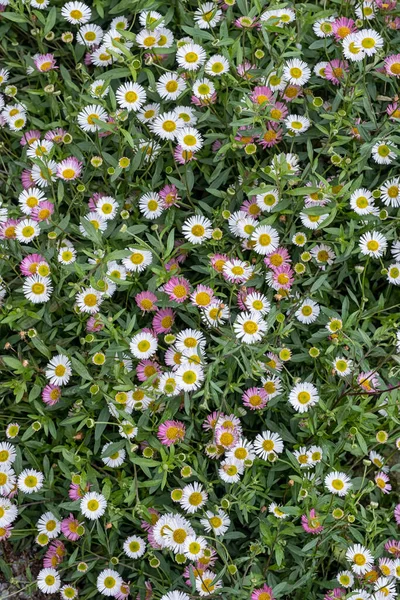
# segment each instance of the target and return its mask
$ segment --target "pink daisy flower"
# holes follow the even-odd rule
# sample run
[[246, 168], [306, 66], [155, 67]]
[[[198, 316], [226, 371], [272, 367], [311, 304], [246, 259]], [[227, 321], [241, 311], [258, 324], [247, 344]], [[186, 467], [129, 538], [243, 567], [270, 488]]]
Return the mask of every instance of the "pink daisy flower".
[[46, 200], [39, 202], [37, 206], [32, 209], [31, 216], [32, 219], [38, 222], [47, 221], [51, 216], [54, 212], [54, 204], [49, 201]]
[[242, 64], [238, 65], [237, 70], [238, 73], [240, 77], [244, 78], [249, 80], [254, 78], [254, 75], [249, 71], [255, 70], [257, 69], [256, 65], [252, 65], [249, 61], [245, 60]]
[[384, 547], [387, 552], [397, 557], [400, 557], [400, 541], [399, 541], [392, 539], [386, 542]]
[[176, 162], [182, 165], [183, 165], [191, 161], [196, 159], [195, 153], [189, 150], [185, 150], [179, 145], [175, 148], [174, 153], [174, 158]]
[[295, 99], [299, 97], [303, 96], [303, 90], [301, 86], [296, 85], [292, 84], [288, 84], [286, 87], [280, 94], [283, 99], [290, 102]]
[[163, 201], [165, 206], [168, 207], [176, 205], [180, 198], [178, 194], [178, 191], [175, 185], [170, 185], [168, 184], [162, 188], [159, 192], [159, 194]]
[[47, 72], [54, 69], [57, 69], [56, 62], [53, 54], [47, 53], [48, 54], [39, 55], [34, 59], [34, 63], [38, 71], [43, 72]]
[[270, 111], [269, 118], [274, 122], [281, 121], [285, 119], [285, 118], [288, 114], [288, 109], [285, 103], [281, 102], [276, 102], [275, 104], [271, 105], [270, 106]]
[[210, 259], [211, 265], [216, 272], [222, 273], [224, 264], [229, 260], [229, 257], [225, 254], [216, 254], [210, 257]]
[[377, 486], [384, 494], [388, 494], [392, 489], [389, 478], [385, 473], [381, 471], [376, 474], [374, 479]]
[[340, 598], [346, 595], [346, 590], [343, 588], [334, 588], [334, 589], [330, 591], [325, 595], [324, 600], [334, 600], [338, 598]]
[[68, 517], [63, 519], [61, 523], [61, 531], [67, 539], [72, 541], [76, 541], [83, 535], [79, 532], [78, 534], [78, 529], [81, 525], [77, 519], [76, 519], [72, 513]]
[[260, 410], [264, 409], [268, 402], [268, 395], [264, 389], [265, 388], [252, 387], [245, 391], [242, 397], [242, 401], [245, 407], [251, 410]]
[[157, 362], [147, 359], [139, 362], [136, 370], [136, 374], [139, 380], [139, 381], [143, 382], [158, 373], [160, 373], [160, 367]]
[[82, 169], [82, 162], [78, 161], [75, 157], [70, 157], [60, 162], [57, 166], [57, 177], [66, 181], [72, 181], [80, 177]]
[[100, 331], [104, 328], [104, 325], [100, 322], [98, 318], [98, 314], [92, 316], [87, 320], [86, 325], [86, 329], [87, 331], [92, 333]]
[[260, 25], [257, 17], [241, 16], [243, 17], [240, 17], [234, 21], [234, 25], [238, 28], [243, 29], [251, 29], [256, 27], [260, 27]]
[[273, 593], [273, 589], [270, 587], [264, 584], [261, 588], [254, 589], [251, 595], [251, 600], [275, 600]]
[[343, 81], [345, 76], [349, 69], [349, 65], [347, 61], [343, 61], [338, 59], [334, 59], [328, 63], [325, 69], [325, 73], [326, 79], [330, 81], [336, 85], [340, 85], [341, 81]]
[[163, 290], [169, 297], [170, 300], [178, 303], [182, 303], [189, 297], [190, 291], [190, 282], [183, 277], [173, 277], [164, 285]]
[[42, 255], [34, 253], [26, 257], [21, 261], [20, 266], [20, 270], [23, 276], [30, 276], [36, 274], [39, 263], [47, 263], [46, 259]]
[[100, 199], [106, 196], [106, 194], [101, 192], [97, 192], [95, 193], [94, 193], [90, 199], [89, 198], [88, 205], [89, 209], [92, 211], [96, 210], [97, 205]]
[[400, 108], [397, 102], [388, 105], [386, 109], [386, 111], [388, 115], [391, 120], [398, 119], [400, 119]]
[[400, 525], [400, 504], [399, 504], [395, 507], [394, 512], [394, 518], [397, 524]]
[[[83, 497], [83, 493], [80, 487], [80, 485], [72, 483], [71, 482], [68, 493], [70, 499], [73, 500], [79, 500]], [[87, 484], [85, 488], [86, 493], [90, 488], [90, 484]]]
[[273, 96], [272, 90], [266, 86], [256, 86], [253, 91], [250, 95], [252, 102], [259, 105], [263, 105], [268, 104]]
[[265, 257], [264, 260], [266, 266], [274, 270], [282, 266], [282, 265], [286, 265], [291, 263], [291, 259], [289, 253], [287, 249], [282, 247], [278, 247], [277, 249]]
[[151, 523], [145, 520], [142, 520], [140, 525], [142, 529], [146, 531], [150, 531], [154, 526], [160, 518], [160, 514], [157, 510], [153, 508], [149, 508], [148, 511], [150, 513], [151, 517]]
[[266, 130], [263, 134], [259, 134], [257, 138], [258, 144], [264, 148], [268, 148], [272, 147], [276, 145], [281, 141], [283, 133], [282, 128], [275, 122], [270, 121], [266, 123]]
[[288, 264], [284, 264], [281, 266], [276, 268], [272, 271], [268, 272], [266, 276], [266, 281], [270, 287], [277, 291], [280, 290], [289, 290], [294, 282], [294, 272]]
[[42, 398], [43, 402], [50, 406], [57, 404], [61, 398], [61, 389], [59, 386], [52, 384], [47, 384], [42, 391]]
[[198, 97], [194, 95], [191, 97], [191, 101], [194, 105], [199, 107], [203, 107], [207, 106], [211, 104], [215, 104], [217, 100], [217, 93], [215, 92], [207, 98], [198, 98]]
[[51, 141], [57, 144], [60, 144], [63, 140], [64, 137], [67, 133], [67, 131], [61, 128], [57, 128], [53, 130], [51, 130], [45, 134], [45, 140]]
[[170, 307], [165, 309], [161, 309], [157, 311], [153, 318], [152, 324], [155, 332], [157, 334], [169, 333], [172, 329], [173, 325], [175, 321], [175, 313]]
[[120, 586], [118, 591], [115, 596], [116, 600], [124, 600], [129, 597], [130, 591], [130, 587], [128, 583], [122, 582]]
[[340, 17], [335, 20], [332, 24], [333, 33], [336, 40], [339, 41], [343, 40], [346, 36], [353, 32], [357, 31], [357, 28], [353, 20], [345, 17]]
[[200, 284], [195, 289], [192, 293], [190, 297], [191, 303], [196, 306], [203, 308], [208, 306], [212, 301], [214, 297], [214, 291], [211, 287]]
[[261, 212], [261, 210], [257, 204], [255, 197], [251, 198], [253, 199], [249, 199], [244, 202], [241, 206], [239, 210], [248, 214], [251, 218], [256, 219], [260, 216]]
[[237, 299], [237, 303], [240, 309], [244, 311], [247, 311], [248, 309], [245, 303], [248, 295], [253, 294], [251, 293], [257, 292], [256, 288], [250, 287], [246, 288], [245, 286], [238, 291]]
[[391, 55], [385, 58], [384, 65], [385, 70], [386, 72], [389, 76], [400, 77], [400, 54], [395, 54], [397, 55]]
[[31, 170], [26, 169], [22, 171], [21, 176], [21, 182], [25, 190], [35, 185], [35, 183], [32, 177], [32, 175]]
[[11, 525], [5, 525], [7, 526], [0, 527], [0, 541], [4, 541], [8, 539], [11, 536], [13, 528]]
[[9, 219], [0, 224], [0, 238], [3, 239], [15, 239], [16, 235], [15, 229], [19, 222], [19, 220], [13, 219]]
[[138, 307], [144, 312], [149, 312], [157, 310], [157, 305], [156, 307], [157, 300], [157, 296], [153, 293], [149, 291], [143, 291], [135, 296], [135, 301]]
[[238, 440], [238, 435], [235, 429], [230, 428], [226, 427], [221, 427], [217, 425], [214, 436], [215, 442], [217, 445], [221, 446], [226, 449], [232, 448], [237, 444]]
[[23, 146], [27, 145], [31, 145], [32, 143], [41, 139], [41, 132], [38, 130], [30, 130], [23, 135], [20, 141], [20, 145]]
[[363, 372], [358, 376], [357, 381], [360, 386], [365, 392], [370, 393], [376, 391], [377, 387], [379, 383], [377, 375], [373, 371]]
[[225, 419], [226, 417], [224, 414], [218, 411], [214, 411], [214, 412], [208, 415], [203, 423], [202, 427], [206, 430], [209, 431], [214, 430], [217, 424], [220, 419]]
[[157, 436], [160, 441], [163, 445], [170, 446], [176, 443], [183, 441], [185, 434], [186, 430], [185, 426], [181, 421], [168, 420], [161, 424], [158, 429]]
[[303, 528], [307, 533], [314, 534], [318, 534], [322, 532], [323, 528], [317, 516], [315, 509], [311, 509], [309, 515], [302, 515], [301, 520], [301, 524]]
[[44, 556], [43, 566], [46, 568], [57, 568], [59, 564], [63, 563], [63, 559], [67, 554], [65, 546], [61, 540], [54, 540], [50, 545]]

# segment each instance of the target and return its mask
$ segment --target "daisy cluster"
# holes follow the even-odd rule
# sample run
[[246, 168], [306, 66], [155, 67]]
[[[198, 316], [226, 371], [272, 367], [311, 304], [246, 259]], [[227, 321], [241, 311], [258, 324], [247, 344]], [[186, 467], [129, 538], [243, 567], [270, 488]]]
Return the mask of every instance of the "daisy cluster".
[[42, 565], [28, 585], [28, 592], [64, 599], [192, 600], [203, 597], [245, 600], [394, 600], [399, 590], [400, 314], [399, 155], [400, 3], [381, 0], [276, 3], [257, 0], [164, 2], [29, 0], [0, 0], [0, 358], [2, 411], [0, 417], [0, 540], [19, 548], [33, 548]]

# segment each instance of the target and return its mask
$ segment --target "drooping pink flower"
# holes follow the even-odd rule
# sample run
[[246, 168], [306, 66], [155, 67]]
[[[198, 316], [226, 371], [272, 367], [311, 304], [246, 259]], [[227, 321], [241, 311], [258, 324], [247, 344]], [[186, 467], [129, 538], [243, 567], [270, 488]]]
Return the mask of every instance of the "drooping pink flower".
[[270, 105], [270, 109], [269, 118], [274, 122], [279, 122], [284, 120], [288, 114], [288, 109], [285, 103], [281, 102], [277, 102], [274, 104]]
[[174, 157], [175, 161], [182, 165], [183, 165], [191, 161], [196, 159], [195, 153], [189, 150], [185, 150], [179, 145], [175, 147], [174, 153]]
[[119, 589], [115, 596], [116, 600], [124, 600], [129, 597], [130, 591], [130, 587], [128, 583], [122, 582], [120, 585]]
[[264, 389], [264, 388], [253, 387], [248, 389], [243, 393], [242, 397], [242, 401], [245, 407], [251, 410], [260, 410], [264, 409], [268, 402], [268, 395]]
[[303, 96], [303, 89], [301, 86], [293, 84], [290, 84], [286, 85], [285, 89], [280, 92], [281, 98], [289, 102], [293, 101], [293, 100], [302, 96]]
[[96, 314], [94, 315], [93, 315], [87, 320], [86, 325], [86, 329], [87, 331], [92, 333], [100, 331], [104, 328], [104, 324], [100, 321], [98, 317], [100, 315]]
[[396, 102], [389, 104], [386, 109], [386, 111], [388, 115], [391, 120], [398, 119], [400, 119], [400, 108], [399, 103]]
[[257, 17], [243, 16], [238, 18], [234, 21], [234, 25], [238, 28], [243, 29], [247, 29], [258, 28], [261, 26]]
[[251, 600], [275, 600], [275, 598], [273, 594], [273, 589], [270, 587], [264, 584], [261, 588], [254, 589], [251, 595]]
[[222, 427], [217, 425], [214, 436], [215, 443], [220, 446], [226, 449], [231, 449], [237, 444], [239, 437], [235, 429], [230, 428], [226, 427]]
[[323, 531], [323, 527], [320, 522], [317, 516], [315, 509], [311, 509], [309, 515], [302, 515], [301, 520], [301, 524], [303, 528], [307, 533], [314, 534], [318, 534]]
[[[157, 296], [153, 293], [149, 291], [143, 291], [135, 296], [135, 301], [137, 305], [143, 312], [147, 312], [156, 311], [157, 309], [156, 302], [157, 304]], [[154, 323], [153, 326], [154, 328]]]
[[190, 282], [186, 278], [182, 277], [173, 277], [164, 285], [163, 290], [169, 297], [169, 299], [178, 303], [182, 303], [189, 297], [190, 291]]
[[[150, 582], [151, 581], [145, 581], [145, 585], [146, 591], [145, 595], [144, 600], [152, 600], [153, 594], [152, 586]], [[136, 598], [136, 600], [141, 600], [141, 598], [140, 593], [139, 593]]]
[[16, 235], [15, 229], [19, 222], [19, 220], [15, 219], [7, 219], [7, 220], [1, 223], [0, 224], [0, 238], [3, 239], [15, 239]]
[[21, 182], [24, 189], [27, 189], [35, 185], [35, 183], [32, 177], [32, 173], [31, 170], [25, 169], [24, 169], [21, 174]]
[[170, 446], [176, 443], [183, 441], [186, 431], [185, 425], [182, 422], [174, 420], [168, 420], [161, 424], [158, 429], [157, 436], [160, 441], [163, 445]]
[[248, 311], [248, 308], [245, 303], [248, 296], [249, 295], [253, 293], [257, 292], [256, 288], [250, 287], [242, 287], [238, 292], [237, 299], [237, 303], [240, 309], [244, 311]]
[[349, 69], [349, 64], [347, 61], [343, 61], [338, 59], [334, 59], [328, 63], [325, 69], [325, 73], [326, 79], [332, 82], [333, 84], [338, 85], [344, 80], [345, 74]]
[[150, 513], [151, 517], [151, 523], [145, 520], [142, 520], [140, 525], [142, 529], [146, 531], [150, 531], [154, 526], [160, 518], [160, 514], [157, 510], [153, 508], [149, 508], [148, 511]]
[[225, 418], [224, 414], [218, 411], [214, 411], [214, 412], [208, 415], [203, 423], [202, 427], [206, 430], [209, 431], [213, 431], [215, 428], [219, 420]]
[[397, 505], [394, 510], [394, 518], [397, 524], [400, 525], [400, 504], [397, 504]]
[[257, 69], [256, 65], [250, 63], [249, 61], [245, 60], [244, 62], [239, 65], [238, 64], [237, 71], [239, 75], [239, 76], [243, 78], [248, 80], [253, 79], [255, 75], [251, 73], [252, 70], [256, 70]]
[[363, 372], [358, 376], [357, 381], [360, 386], [365, 392], [370, 393], [376, 391], [377, 387], [379, 383], [377, 375], [372, 371]]
[[198, 98], [197, 96], [193, 95], [191, 98], [191, 102], [196, 106], [200, 107], [204, 107], [209, 105], [214, 104], [217, 102], [217, 93], [215, 92], [212, 94], [207, 98]]
[[332, 24], [332, 28], [334, 36], [337, 41], [343, 40], [346, 36], [353, 32], [357, 31], [357, 28], [353, 20], [345, 17], [338, 17]]
[[[71, 483], [69, 489], [68, 494], [70, 499], [74, 501], [79, 500], [83, 497], [83, 493], [79, 484], [77, 484]], [[89, 491], [90, 487], [90, 484], [86, 484], [85, 491]]]
[[37, 270], [38, 264], [47, 262], [45, 258], [42, 255], [34, 253], [34, 254], [29, 255], [22, 260], [20, 264], [20, 269], [21, 273], [25, 276], [30, 276], [36, 274]]
[[342, 588], [333, 588], [335, 589], [331, 590], [325, 595], [324, 600], [336, 600], [337, 598], [341, 598], [346, 595], [346, 589]]
[[48, 131], [44, 136], [46, 140], [51, 141], [57, 144], [60, 144], [63, 140], [64, 137], [67, 133], [67, 131], [61, 128], [56, 128], [56, 129]]
[[52, 384], [48, 384], [42, 391], [42, 398], [43, 402], [50, 406], [53, 406], [58, 403], [61, 398], [61, 389], [59, 386]]
[[384, 494], [388, 494], [391, 490], [392, 488], [388, 475], [381, 471], [376, 474], [374, 479], [377, 486]]
[[67, 554], [65, 546], [61, 540], [54, 540], [50, 545], [46, 552], [44, 557], [43, 564], [44, 568], [56, 568], [62, 563], [64, 558]]
[[72, 513], [68, 517], [63, 519], [61, 523], [61, 531], [67, 539], [72, 541], [76, 541], [80, 538], [82, 534], [78, 533], [78, 529], [81, 525], [78, 520], [74, 516]]

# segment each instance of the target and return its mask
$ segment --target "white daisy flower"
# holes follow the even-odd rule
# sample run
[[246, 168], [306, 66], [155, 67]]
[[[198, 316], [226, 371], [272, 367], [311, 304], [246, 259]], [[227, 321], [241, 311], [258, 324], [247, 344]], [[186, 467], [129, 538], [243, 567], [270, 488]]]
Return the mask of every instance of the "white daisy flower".
[[105, 569], [98, 575], [96, 585], [99, 592], [103, 595], [111, 597], [115, 597], [119, 591], [123, 581], [121, 577], [117, 571], [110, 569]]
[[145, 10], [140, 12], [139, 17], [139, 23], [144, 27], [154, 26], [157, 22], [161, 23], [163, 21], [164, 17], [159, 12], [152, 10]]
[[48, 157], [54, 145], [53, 142], [46, 140], [36, 140], [30, 144], [27, 150], [27, 157], [32, 158], [38, 158], [40, 159], [44, 157]]
[[104, 67], [109, 65], [114, 62], [114, 58], [107, 50], [104, 46], [101, 46], [93, 52], [92, 52], [91, 56], [91, 60], [94, 65], [98, 67]]
[[346, 36], [342, 41], [343, 55], [344, 53], [345, 58], [354, 62], [358, 62], [364, 59], [365, 55], [364, 49], [362, 48], [358, 34], [354, 32]]
[[123, 549], [126, 555], [130, 558], [135, 559], [139, 558], [145, 554], [146, 550], [146, 544], [143, 539], [136, 535], [132, 535], [127, 538], [124, 542]]
[[374, 204], [374, 199], [372, 193], [368, 190], [364, 188], [361, 188], [354, 191], [350, 197], [350, 206], [357, 214], [362, 215], [369, 214], [373, 214], [378, 212]]
[[100, 518], [105, 512], [107, 505], [107, 501], [103, 495], [93, 491], [85, 494], [82, 498], [80, 502], [80, 509], [83, 515], [87, 518], [91, 520], [96, 520]]
[[277, 504], [273, 501], [269, 506], [268, 508], [269, 512], [275, 516], [280, 519], [284, 519], [288, 517], [289, 515], [285, 513], [281, 510], [281, 506]]
[[352, 364], [353, 364], [351, 360], [341, 356], [339, 356], [333, 361], [332, 365], [337, 375], [341, 377], [344, 377], [350, 374], [352, 369]]
[[390, 206], [396, 208], [400, 207], [400, 178], [397, 177], [389, 180], [384, 183], [380, 188], [381, 195], [380, 197], [382, 201], [386, 206]]
[[[184, 121], [186, 127], [187, 126], [196, 124], [197, 120], [196, 114], [194, 109], [190, 107], [184, 106], [176, 106], [174, 110], [176, 117]], [[179, 134], [182, 133], [180, 129]]]
[[204, 379], [204, 372], [201, 366], [194, 362], [185, 362], [177, 368], [175, 373], [177, 384], [179, 389], [187, 392], [192, 391], [199, 388], [201, 384]]
[[175, 111], [170, 111], [158, 116], [150, 122], [149, 126], [150, 130], [162, 139], [170, 140], [174, 140], [178, 132], [178, 130], [184, 126], [184, 121], [176, 116]]
[[233, 327], [236, 337], [244, 343], [248, 344], [252, 344], [260, 341], [267, 329], [266, 323], [258, 313], [250, 312], [243, 312], [237, 316], [236, 320]]
[[82, 219], [81, 225], [79, 227], [80, 233], [85, 237], [89, 237], [83, 224], [84, 223], [88, 224], [89, 222], [93, 226], [95, 230], [101, 233], [106, 230], [107, 226], [107, 221], [96, 211], [92, 211], [85, 215]]
[[135, 358], [140, 359], [147, 359], [154, 355], [157, 350], [158, 346], [157, 338], [148, 332], [142, 332], [137, 334], [131, 339], [130, 344], [130, 349]]
[[167, 371], [169, 372], [165, 372], [160, 376], [158, 384], [158, 390], [164, 395], [171, 397], [176, 396], [179, 392], [178, 385], [175, 374], [171, 371]]
[[275, 188], [269, 190], [265, 193], [256, 195], [256, 202], [260, 209], [264, 212], [270, 212], [278, 204], [279, 200], [279, 191]]
[[374, 559], [372, 553], [366, 548], [360, 544], [356, 544], [348, 549], [346, 553], [346, 559], [351, 563], [351, 567], [352, 571], [358, 575], [361, 575], [371, 570], [373, 566]]
[[170, 72], [162, 75], [158, 81], [156, 85], [157, 92], [163, 99], [170, 100], [176, 100], [180, 95], [186, 88], [186, 84], [185, 80], [176, 73]]
[[345, 496], [349, 490], [352, 486], [350, 478], [344, 473], [335, 471], [330, 473], [325, 477], [324, 482], [326, 488], [332, 493], [341, 496]]
[[326, 61], [321, 61], [317, 63], [316, 63], [313, 69], [313, 71], [315, 75], [324, 79], [326, 78], [325, 71], [325, 70], [329, 63]]
[[219, 476], [224, 482], [229, 483], [235, 483], [239, 481], [240, 477], [243, 473], [244, 469], [243, 462], [230, 458], [231, 459], [226, 459], [222, 462], [218, 471]]
[[206, 240], [211, 238], [212, 234], [212, 225], [211, 221], [207, 218], [203, 216], [199, 215], [200, 216], [193, 216], [185, 221], [182, 227], [182, 232], [184, 236], [187, 240], [193, 244], [202, 244]]
[[58, 385], [63, 385], [67, 384], [72, 374], [71, 363], [67, 356], [63, 354], [58, 354], [51, 359], [47, 365], [45, 372], [45, 377], [49, 380], [51, 384]]
[[47, 302], [50, 298], [51, 294], [53, 290], [50, 277], [43, 277], [39, 275], [35, 274], [35, 275], [24, 278], [23, 291], [24, 295], [27, 299], [33, 303], [43, 303]]
[[372, 157], [375, 162], [379, 164], [391, 164], [396, 157], [396, 154], [397, 146], [390, 141], [387, 143], [383, 141], [378, 141], [380, 142], [376, 142], [372, 148]]
[[40, 518], [37, 523], [37, 528], [39, 533], [43, 533], [47, 535], [49, 539], [56, 538], [59, 534], [61, 530], [61, 522], [56, 518], [52, 512], [45, 512]]
[[354, 582], [354, 577], [351, 571], [342, 571], [337, 574], [336, 578], [338, 582], [341, 586], [345, 588], [349, 588], [353, 586]]
[[[48, 594], [52, 594], [58, 591], [61, 586], [61, 582], [60, 577], [56, 569], [52, 568], [43, 568], [39, 573], [37, 577], [37, 585], [39, 589], [44, 593]], [[81, 4], [79, 3], [67, 3], [70, 4]]]
[[281, 381], [278, 376], [274, 375], [268, 377], [262, 377], [261, 380], [263, 388], [268, 395], [269, 399], [270, 399], [280, 394], [282, 390], [282, 385]]
[[222, 55], [214, 55], [209, 58], [205, 64], [205, 73], [208, 75], [213, 77], [222, 75], [229, 72], [229, 63], [227, 59]]
[[283, 72], [283, 76], [285, 80], [294, 85], [298, 85], [303, 86], [310, 79], [311, 75], [311, 71], [307, 64], [299, 59], [295, 58], [287, 61], [284, 67]]
[[268, 225], [261, 225], [256, 227], [250, 237], [250, 241], [254, 243], [253, 250], [259, 254], [263, 255], [267, 255], [276, 250], [279, 244], [279, 235], [277, 231], [273, 228]]
[[118, 46], [121, 45], [128, 50], [133, 46], [133, 42], [125, 38], [123, 33], [119, 30], [114, 29], [110, 29], [104, 36], [102, 46], [108, 51], [113, 52], [117, 54], [123, 54], [123, 50]]
[[127, 257], [122, 260], [122, 263], [127, 270], [131, 272], [141, 272], [147, 268], [152, 262], [152, 253], [149, 251], [130, 247], [128, 250], [132, 253]]
[[120, 265], [115, 261], [111, 261], [107, 263], [107, 275], [116, 279], [122, 280], [120, 281], [126, 280], [127, 276], [127, 272], [125, 268], [121, 265]]
[[5, 465], [11, 465], [15, 461], [16, 457], [16, 453], [14, 445], [8, 442], [0, 442], [0, 466]]
[[151, 121], [159, 115], [160, 108], [160, 104], [156, 103], [150, 103], [152, 104], [147, 104], [142, 107], [137, 113], [137, 117], [142, 123], [147, 123]]
[[[102, 460], [105, 465], [111, 468], [116, 468], [122, 465], [126, 457], [126, 451], [122, 448], [112, 454], [108, 456], [102, 457]], [[113, 442], [109, 442], [104, 445], [102, 449], [102, 454], [104, 455], [109, 447]]]
[[93, 97], [97, 98], [101, 98], [106, 97], [109, 93], [109, 89], [108, 82], [107, 82], [103, 79], [99, 79], [95, 81], [90, 85], [90, 95]]
[[197, 98], [205, 100], [210, 99], [215, 92], [215, 87], [212, 81], [206, 78], [204, 78], [196, 81], [193, 85], [192, 89], [193, 93]]
[[96, 212], [105, 220], [112, 220], [116, 216], [118, 209], [118, 204], [116, 200], [110, 196], [104, 196], [100, 198], [96, 205]]
[[175, 346], [178, 351], [184, 353], [184, 354], [189, 352], [193, 354], [195, 352], [202, 352], [205, 346], [206, 341], [204, 336], [202, 332], [197, 330], [188, 328], [183, 330], [178, 333], [176, 340]]
[[76, 303], [82, 313], [94, 314], [99, 312], [99, 308], [102, 301], [101, 293], [95, 289], [90, 287], [82, 291], [77, 294], [75, 298]]
[[333, 35], [333, 29], [332, 24], [335, 20], [335, 17], [329, 17], [322, 19], [318, 19], [313, 25], [313, 30], [316, 35], [321, 38], [328, 37]]
[[142, 29], [136, 36], [136, 42], [138, 46], [146, 49], [150, 49], [156, 47], [160, 38], [160, 34], [156, 29], [152, 30], [146, 29]]
[[145, 193], [139, 200], [139, 209], [142, 214], [148, 219], [152, 220], [157, 218], [161, 215], [165, 208], [162, 199], [158, 193]]
[[76, 254], [76, 250], [72, 247], [64, 247], [59, 250], [57, 257], [58, 262], [65, 265], [71, 264], [75, 262], [77, 253]]
[[38, 491], [43, 487], [44, 475], [39, 471], [32, 469], [24, 469], [19, 475], [17, 481], [17, 485], [19, 490], [26, 494], [34, 493]]
[[78, 591], [74, 586], [68, 585], [64, 585], [60, 590], [60, 595], [62, 600], [74, 600], [78, 598]]
[[279, 454], [283, 452], [284, 446], [282, 438], [276, 433], [267, 430], [257, 435], [254, 441], [254, 451], [256, 455], [267, 461], [270, 453]]
[[39, 226], [37, 222], [28, 218], [24, 219], [17, 224], [15, 228], [15, 234], [18, 241], [28, 244], [40, 234], [40, 230]]
[[206, 53], [202, 47], [198, 44], [192, 43], [187, 43], [182, 46], [178, 48], [176, 55], [176, 59], [179, 66], [187, 70], [192, 71], [196, 71], [205, 63], [206, 59]]
[[397, 597], [396, 590], [396, 582], [391, 578], [380, 576], [374, 583], [374, 589], [375, 591], [374, 600], [393, 600]]
[[308, 411], [308, 409], [318, 403], [319, 399], [318, 391], [316, 387], [312, 384], [308, 382], [300, 382], [295, 385], [290, 392], [289, 397], [289, 402], [297, 412], [303, 413]]
[[383, 47], [384, 41], [381, 35], [372, 29], [362, 29], [357, 32], [357, 43], [359, 44], [366, 56], [373, 56], [377, 51]]
[[100, 129], [99, 125], [95, 123], [94, 119], [105, 122], [108, 120], [108, 114], [102, 106], [93, 104], [87, 106], [78, 113], [77, 118], [78, 124], [83, 131], [95, 132]]
[[400, 285], [400, 263], [394, 263], [396, 264], [392, 264], [388, 267], [387, 278], [389, 282], [390, 283], [394, 285]]
[[217, 536], [223, 536], [229, 528], [231, 521], [229, 517], [222, 509], [218, 509], [216, 513], [210, 511], [206, 511], [204, 518], [200, 519], [200, 523], [201, 523], [207, 533], [212, 532]]
[[130, 83], [128, 82], [118, 87], [116, 93], [116, 97], [118, 104], [121, 108], [125, 109], [129, 112], [132, 111], [136, 112], [139, 110], [146, 100], [146, 92], [144, 88], [139, 84], [134, 82]]
[[203, 321], [205, 321], [207, 325], [216, 326], [228, 320], [230, 316], [230, 311], [228, 306], [224, 305], [221, 301], [213, 300], [209, 305], [202, 310], [202, 317]]
[[290, 114], [285, 118], [284, 122], [287, 128], [291, 131], [297, 135], [303, 133], [309, 129], [311, 125], [311, 123], [309, 119], [303, 116], [296, 114]]
[[311, 215], [304, 213], [300, 213], [300, 218], [303, 225], [309, 229], [315, 230], [321, 227], [329, 215], [330, 214], [315, 215]]
[[61, 16], [69, 22], [73, 24], [79, 24], [81, 25], [86, 23], [90, 20], [91, 16], [91, 9], [85, 4], [81, 2], [77, 1], [68, 2], [62, 7], [61, 12]]
[[318, 304], [314, 301], [310, 299], [305, 299], [301, 305], [295, 313], [296, 318], [302, 323], [307, 324], [313, 323], [318, 317], [320, 313], [320, 308]]
[[17, 518], [18, 514], [18, 509], [16, 505], [12, 504], [10, 500], [6, 498], [0, 498], [0, 526], [1, 528], [5, 527], [9, 525]]
[[271, 305], [265, 295], [258, 292], [254, 292], [247, 295], [244, 303], [250, 312], [260, 313], [261, 315], [268, 314], [271, 308]]
[[[188, 537], [195, 535], [195, 533], [189, 521], [180, 515], [176, 514], [171, 516], [167, 523], [167, 527], [165, 527], [165, 536], [162, 540], [164, 546], [170, 549], [176, 553], [182, 553], [184, 549], [185, 543]], [[153, 532], [155, 534], [154, 529]]]
[[157, 43], [156, 47], [159, 48], [169, 48], [173, 45], [174, 41], [174, 37], [172, 31], [171, 32], [168, 28], [161, 26], [163, 27], [157, 27], [156, 31], [159, 37]]
[[198, 130], [192, 127], [185, 127], [180, 128], [177, 132], [176, 138], [177, 144], [181, 146], [183, 150], [187, 150], [195, 152], [201, 149], [203, 145], [203, 139], [201, 135]]
[[94, 46], [99, 46], [102, 40], [104, 33], [101, 27], [93, 23], [82, 26], [77, 33], [77, 44], [84, 45], [89, 47]]
[[15, 473], [10, 464], [4, 464], [0, 466], [0, 496], [6, 496], [12, 491], [14, 487], [16, 482], [16, 478]]
[[365, 0], [355, 8], [355, 13], [358, 18], [364, 20], [364, 19], [369, 20], [373, 20], [375, 17], [375, 0]]
[[198, 482], [194, 482], [185, 486], [182, 491], [182, 497], [179, 503], [182, 508], [189, 514], [193, 514], [199, 510], [206, 503], [208, 499], [208, 495], [203, 489], [202, 485]]
[[194, 561], [199, 560], [202, 556], [207, 547], [207, 542], [203, 537], [194, 535], [195, 536], [190, 536], [186, 539], [183, 552], [186, 557], [190, 560]]
[[379, 258], [384, 255], [387, 247], [387, 241], [385, 237], [380, 233], [376, 231], [367, 232], [360, 237], [359, 243], [359, 247], [362, 254], [366, 256], [370, 256], [374, 258]]
[[222, 12], [214, 2], [206, 2], [200, 5], [198, 9], [194, 12], [193, 18], [195, 22], [200, 29], [209, 29], [215, 26], [222, 18]]

